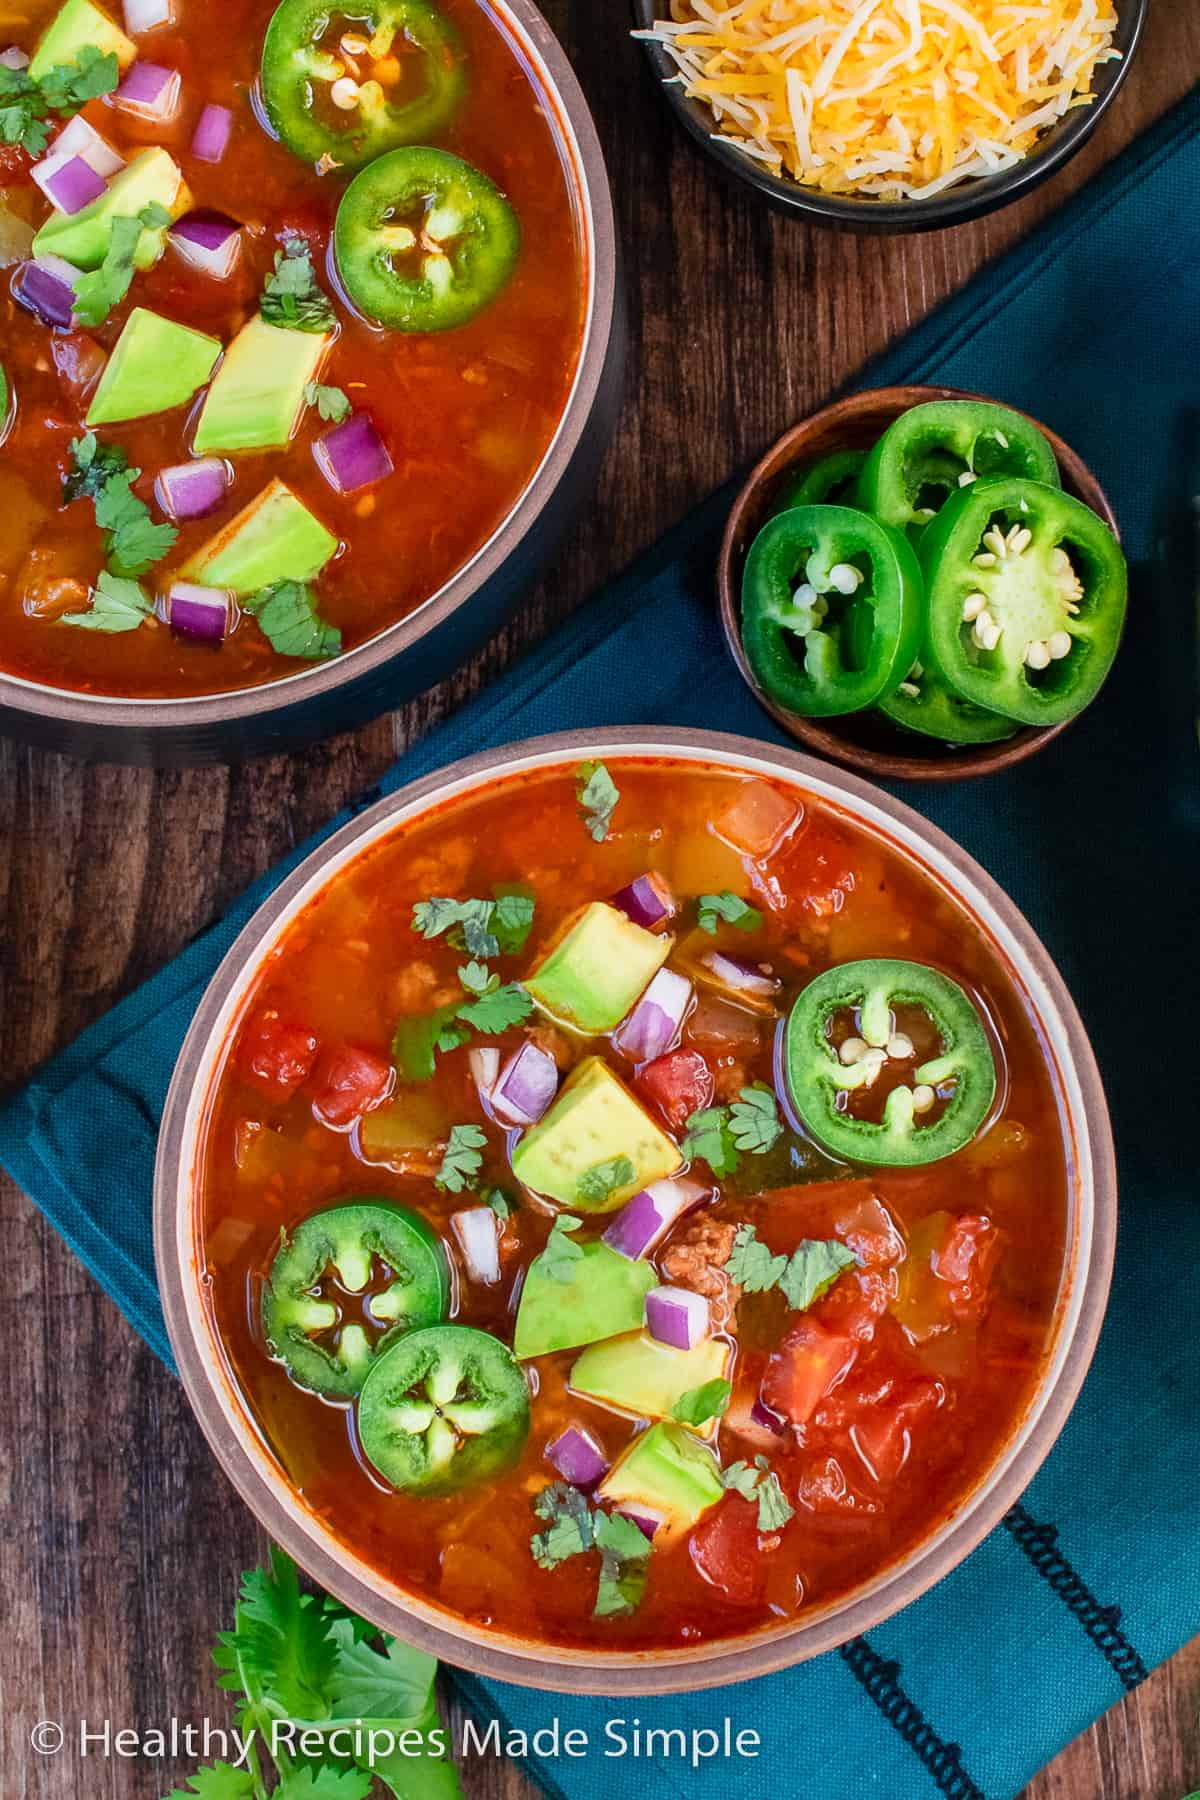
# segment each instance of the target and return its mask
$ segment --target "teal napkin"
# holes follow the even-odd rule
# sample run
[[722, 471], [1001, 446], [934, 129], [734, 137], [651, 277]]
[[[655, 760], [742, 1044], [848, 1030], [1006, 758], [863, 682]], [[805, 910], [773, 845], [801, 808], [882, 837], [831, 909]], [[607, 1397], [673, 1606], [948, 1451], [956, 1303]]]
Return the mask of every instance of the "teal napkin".
[[[1195, 1180], [1200, 969], [1196, 937], [1200, 849], [1194, 721], [1194, 617], [1190, 498], [1200, 485], [1200, 98], [1192, 97], [1032, 238], [987, 271], [869, 372], [872, 383], [930, 379], [983, 390], [1038, 413], [1096, 467], [1119, 511], [1136, 575], [1127, 642], [1103, 699], [1043, 757], [988, 782], [905, 794], [995, 874], [1037, 926], [1078, 999], [1106, 1078], [1118, 1133], [1123, 1217], [1114, 1295], [1093, 1373], [1058, 1446], [1004, 1526], [933, 1592], [839, 1654], [726, 1692], [625, 1703], [561, 1698], [461, 1677], [467, 1700], [482, 1715], [529, 1734], [555, 1719], [590, 1736], [587, 1755], [528, 1754], [532, 1774], [565, 1800], [622, 1800], [632, 1787], [695, 1800], [859, 1800], [872, 1793], [894, 1800], [1001, 1800], [1200, 1627], [1196, 1484], [1200, 1335], [1195, 1328], [1200, 1219]], [[97, 1024], [0, 1112], [0, 1156], [160, 1356], [169, 1355], [153, 1279], [150, 1208], [155, 1132], [175, 1056], [194, 1008], [221, 955], [270, 888], [312, 847], [305, 844], [171, 965]], [[720, 640], [711, 586], [727, 493], [719, 493], [562, 630], [404, 759], [381, 786], [385, 792], [486, 745], [561, 728], [658, 721], [778, 737], [731, 671]], [[727, 1718], [762, 1741], [757, 1757], [637, 1756], [632, 1724], [691, 1732]]]

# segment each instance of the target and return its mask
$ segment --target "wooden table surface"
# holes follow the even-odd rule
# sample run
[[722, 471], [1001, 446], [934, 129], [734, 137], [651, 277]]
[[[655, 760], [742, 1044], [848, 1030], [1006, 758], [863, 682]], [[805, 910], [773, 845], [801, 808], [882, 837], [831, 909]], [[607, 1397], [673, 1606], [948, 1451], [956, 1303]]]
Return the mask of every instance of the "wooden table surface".
[[[0, 1087], [12, 1086], [178, 950], [262, 871], [377, 777], [396, 756], [726, 476], [1062, 200], [1200, 77], [1200, 8], [1191, 0], [1158, 0], [1137, 64], [1115, 109], [1076, 164], [1020, 207], [953, 232], [904, 240], [836, 235], [773, 217], [727, 186], [675, 131], [626, 32], [623, 0], [545, 0], [591, 99], [608, 152], [630, 283], [631, 357], [625, 411], [594, 503], [513, 627], [456, 680], [397, 715], [301, 754], [237, 768], [165, 773], [86, 767], [0, 741]], [[110, 1718], [120, 1724], [227, 1717], [208, 1662], [215, 1631], [226, 1623], [239, 1571], [262, 1555], [261, 1534], [214, 1466], [177, 1386], [26, 1200], [0, 1175], [6, 1253], [0, 1260], [0, 1414], [5, 1422], [0, 1551], [0, 1694], [4, 1800], [158, 1800], [185, 1766], [38, 1758], [27, 1745], [35, 1721]], [[1063, 1753], [1028, 1789], [1023, 1800], [1177, 1800], [1200, 1782], [1200, 1641]], [[465, 1776], [471, 1800], [514, 1800], [531, 1792], [514, 1769], [478, 1761]]]

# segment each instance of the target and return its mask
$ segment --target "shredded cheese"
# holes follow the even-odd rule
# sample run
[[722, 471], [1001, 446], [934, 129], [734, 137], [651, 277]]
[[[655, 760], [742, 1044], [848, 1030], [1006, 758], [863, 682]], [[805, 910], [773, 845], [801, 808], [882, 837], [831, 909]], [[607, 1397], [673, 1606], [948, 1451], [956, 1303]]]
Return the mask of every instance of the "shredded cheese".
[[777, 172], [822, 192], [892, 199], [924, 197], [1021, 162], [1046, 132], [1072, 109], [1092, 103], [1096, 70], [1121, 55], [1112, 42], [1117, 23], [1114, 0], [1046, 0], [1022, 5], [996, 0], [670, 0], [671, 16], [639, 34], [663, 45], [688, 96], [705, 101], [714, 113], [714, 135]]

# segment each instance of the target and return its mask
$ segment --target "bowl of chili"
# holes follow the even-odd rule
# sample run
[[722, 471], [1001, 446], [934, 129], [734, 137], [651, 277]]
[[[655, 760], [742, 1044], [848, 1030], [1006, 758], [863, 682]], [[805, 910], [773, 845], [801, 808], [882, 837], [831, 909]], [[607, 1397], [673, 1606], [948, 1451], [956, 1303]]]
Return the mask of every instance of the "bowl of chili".
[[184, 1386], [218, 1461], [261, 1522], [323, 1585], [377, 1623], [459, 1665], [538, 1688], [631, 1695], [718, 1685], [775, 1670], [843, 1643], [908, 1603], [956, 1565], [1013, 1504], [1060, 1433], [1087, 1370], [1105, 1307], [1115, 1236], [1115, 1170], [1103, 1090], [1083, 1028], [1053, 963], [1011, 901], [955, 844], [895, 799], [821, 761], [717, 733], [638, 728], [554, 735], [465, 760], [391, 796], [337, 834], [286, 880], [240, 935], [199, 1006], [170, 1086], [155, 1173], [155, 1244], [166, 1320]]
[[[905, 549], [873, 543], [879, 533], [875, 520], [855, 510], [869, 483], [872, 504], [891, 524], [892, 533], [925, 528], [897, 478], [896, 459], [879, 456], [885, 432], [910, 415], [919, 435], [922, 419], [934, 418], [928, 441], [913, 444], [938, 488], [959, 478], [938, 465], [956, 425], [924, 411], [966, 401], [991, 407], [997, 403], [958, 390], [917, 385], [857, 392], [833, 403], [785, 433], [761, 458], [742, 486], [729, 515], [718, 560], [717, 581], [723, 633], [734, 664], [761, 704], [782, 727], [808, 748], [876, 778], [948, 782], [1008, 768], [1040, 752], [1073, 721], [1078, 709], [1044, 724], [1023, 724], [1014, 716], [994, 716], [982, 705], [957, 712], [944, 741], [933, 734], [931, 725], [873, 657], [854, 677], [856, 693], [831, 692], [826, 708], [804, 696], [805, 712], [785, 703], [783, 683], [763, 684], [764, 657], [775, 654], [787, 681], [795, 665], [780, 645], [747, 647], [743, 593], [752, 554], [765, 580], [771, 576], [772, 533], [780, 532], [779, 514], [798, 505], [820, 505], [824, 512], [847, 508], [841, 529], [852, 533], [826, 559], [834, 570], [853, 553], [864, 558], [874, 548], [879, 581], [899, 619], [904, 595], [923, 582], [922, 570]], [[1103, 531], [1109, 556], [1119, 529], [1103, 488], [1080, 456], [1048, 427], [1009, 412], [1010, 454], [1031, 459], [1027, 472], [1046, 506], [1057, 503], [1044, 489], [1053, 469], [1075, 530], [1088, 529], [1085, 511]], [[897, 627], [894, 662], [907, 668], [917, 662], [922, 648], [910, 607], [905, 631]], [[995, 496], [996, 484], [982, 479], [970, 492]], [[952, 505], [957, 516], [970, 509], [962, 494]], [[1105, 648], [1107, 669], [1117, 635]], [[962, 528], [965, 544], [974, 516]], [[890, 687], [881, 707], [875, 696]], [[872, 544], [857, 541], [865, 531]]]
[[61, 0], [0, 39], [0, 252], [6, 265], [0, 423], [0, 613], [0, 728], [74, 755], [139, 762], [210, 761], [276, 749], [356, 724], [432, 685], [501, 625], [583, 503], [616, 416], [624, 346], [611, 199], [593, 118], [566, 56], [532, 0], [373, 0], [350, 15], [296, 0], [232, 0], [218, 37], [200, 0], [176, 0], [166, 20], [127, 36], [103, 5]]

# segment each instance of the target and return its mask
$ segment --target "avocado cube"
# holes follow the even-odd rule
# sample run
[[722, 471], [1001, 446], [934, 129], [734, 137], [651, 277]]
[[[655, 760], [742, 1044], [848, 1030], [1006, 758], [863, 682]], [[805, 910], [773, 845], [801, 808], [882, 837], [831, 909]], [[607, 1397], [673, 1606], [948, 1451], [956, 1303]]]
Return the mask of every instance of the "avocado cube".
[[194, 444], [197, 456], [286, 447], [291, 440], [305, 402], [305, 389], [316, 377], [329, 342], [328, 335], [277, 328], [255, 314], [230, 345], [202, 409]]
[[[658, 1127], [637, 1100], [599, 1057], [589, 1057], [576, 1068], [543, 1118], [523, 1135], [513, 1155], [512, 1166], [519, 1180], [541, 1195], [586, 1212], [609, 1212], [652, 1183], [677, 1171], [682, 1161], [677, 1143]], [[633, 1177], [597, 1200], [579, 1192], [579, 1179], [593, 1169], [623, 1157], [632, 1165]]]
[[674, 941], [669, 935], [651, 933], [630, 920], [618, 908], [603, 902], [593, 902], [582, 909], [566, 926], [524, 983], [536, 1003], [556, 1020], [588, 1035], [611, 1031], [621, 1022], [669, 955]]
[[282, 481], [276, 479], [196, 554], [184, 571], [185, 578], [248, 595], [281, 581], [310, 581], [339, 548], [339, 542]]
[[725, 1376], [729, 1360], [729, 1347], [721, 1340], [709, 1338], [686, 1351], [659, 1342], [643, 1330], [602, 1343], [594, 1343], [574, 1362], [569, 1379], [573, 1391], [643, 1418], [667, 1420], [683, 1394]]
[[566, 1282], [546, 1275], [542, 1256], [530, 1265], [521, 1293], [514, 1334], [514, 1353], [522, 1359], [593, 1343], [635, 1329], [644, 1315], [646, 1294], [658, 1284], [652, 1265], [623, 1257], [599, 1241], [581, 1245], [582, 1256], [570, 1266], [577, 1272]]
[[[141, 151], [113, 178], [104, 194], [76, 214], [53, 213], [34, 238], [34, 255], [56, 254], [84, 271], [100, 268], [108, 249], [113, 222], [117, 217], [138, 217], [149, 204], [158, 203], [176, 220], [191, 207], [191, 196], [178, 166], [164, 149], [154, 148]], [[165, 229], [143, 229], [134, 257], [136, 267], [145, 270], [160, 259], [165, 243]]]
[[185, 404], [209, 378], [223, 347], [220, 340], [181, 325], [146, 308], [135, 308], [130, 314], [108, 362], [88, 412], [87, 426], [94, 427], [159, 413]]
[[134, 62], [138, 54], [136, 46], [102, 9], [88, 0], [67, 0], [40, 38], [29, 67], [30, 77], [39, 81], [56, 67], [75, 65], [83, 48], [93, 47], [103, 55], [115, 53], [122, 72]]
[[663, 1520], [658, 1537], [689, 1530], [710, 1507], [721, 1499], [724, 1491], [716, 1458], [692, 1433], [677, 1425], [659, 1423], [638, 1436], [608, 1472], [598, 1490], [598, 1498], [619, 1507], [628, 1506], [654, 1514]]

